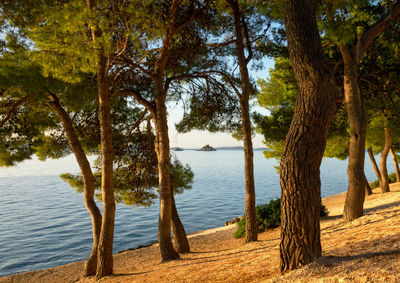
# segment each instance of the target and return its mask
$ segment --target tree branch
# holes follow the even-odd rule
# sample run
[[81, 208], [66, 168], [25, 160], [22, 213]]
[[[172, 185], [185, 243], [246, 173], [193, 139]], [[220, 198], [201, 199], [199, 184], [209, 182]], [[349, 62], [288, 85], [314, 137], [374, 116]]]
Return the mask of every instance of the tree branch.
[[241, 98], [241, 94], [240, 92], [234, 84], [234, 83], [228, 75], [221, 71], [214, 70], [210, 70], [208, 71], [204, 71], [199, 73], [185, 74], [174, 76], [167, 79], [166, 83], [169, 86], [170, 83], [175, 80], [189, 79], [200, 78], [204, 78], [209, 74], [217, 74], [224, 78], [232, 88], [235, 92], [239, 98]]
[[355, 56], [356, 62], [359, 63], [362, 57], [365, 52], [371, 45], [376, 38], [387, 28], [399, 17], [400, 13], [400, 4], [396, 4], [398, 5], [393, 6], [391, 10], [388, 15], [387, 15], [382, 19], [378, 22], [373, 25], [368, 29], [362, 32], [359, 39], [353, 49]]
[[15, 102], [14, 102], [8, 111], [6, 115], [0, 122], [0, 128], [4, 126], [7, 121], [11, 119], [11, 118], [22, 104], [24, 103], [32, 97], [32, 95], [28, 95], [26, 96]]
[[135, 62], [129, 58], [125, 56], [122, 56], [124, 62], [135, 68], [137, 68], [145, 74], [150, 78], [153, 79], [155, 78], [154, 74], [153, 74], [144, 68], [139, 64]]
[[155, 107], [150, 101], [146, 100], [143, 96], [136, 92], [132, 90], [121, 90], [123, 91], [119, 91], [114, 95], [119, 96], [130, 96], [134, 97], [137, 102], [145, 107], [151, 114], [155, 114], [156, 109], [155, 108]]

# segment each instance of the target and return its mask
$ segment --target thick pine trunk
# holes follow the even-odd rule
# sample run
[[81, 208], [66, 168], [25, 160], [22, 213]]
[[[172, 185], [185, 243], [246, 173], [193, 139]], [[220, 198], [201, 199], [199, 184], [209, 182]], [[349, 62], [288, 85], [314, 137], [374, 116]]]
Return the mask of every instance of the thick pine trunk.
[[171, 227], [173, 238], [173, 245], [175, 250], [179, 253], [186, 253], [190, 252], [190, 248], [186, 233], [183, 225], [179, 217], [175, 202], [175, 198], [171, 189], [171, 200], [172, 216]]
[[101, 147], [102, 171], [102, 180], [101, 185], [103, 205], [103, 215], [100, 238], [98, 248], [98, 257], [96, 279], [98, 280], [113, 273], [113, 241], [114, 233], [115, 211], [115, 204], [113, 184], [113, 147], [112, 138], [111, 115], [111, 97], [109, 90], [108, 80], [106, 70], [106, 57], [99, 51], [97, 71], [97, 80], [99, 100], [99, 115], [100, 125]]
[[385, 193], [390, 191], [389, 186], [389, 179], [387, 169], [387, 158], [390, 150], [392, 146], [392, 134], [390, 128], [386, 127], [384, 128], [385, 134], [385, 145], [380, 155], [380, 168], [382, 184], [381, 189], [381, 193]]
[[361, 96], [358, 83], [358, 65], [354, 58], [354, 55], [346, 48], [348, 47], [342, 45], [340, 48], [344, 63], [344, 90], [350, 130], [349, 158], [347, 171], [349, 182], [344, 208], [343, 216], [345, 222], [349, 222], [363, 215], [363, 208], [365, 197], [365, 179], [364, 170], [366, 129], [367, 123], [365, 116], [365, 109], [364, 102]]
[[249, 99], [251, 90], [251, 86], [246, 63], [244, 42], [245, 38], [244, 30], [246, 29], [246, 24], [240, 12], [238, 1], [228, 0], [229, 3], [233, 12], [235, 23], [236, 49], [239, 66], [241, 77], [241, 82], [242, 92], [240, 97], [240, 101], [242, 125], [242, 130], [244, 146], [245, 176], [245, 187], [246, 197], [245, 202], [246, 234], [245, 241], [248, 242], [257, 241], [258, 233], [258, 228], [255, 209], [256, 198], [255, 193], [254, 176], [253, 153], [251, 122], [249, 112]]
[[165, 96], [162, 85], [162, 80], [160, 79], [155, 83], [156, 87], [155, 93], [156, 111], [155, 123], [156, 131], [156, 140], [157, 144], [156, 147], [158, 163], [159, 181], [160, 209], [158, 231], [158, 240], [163, 261], [179, 258], [179, 256], [174, 249], [171, 239], [172, 202], [171, 199], [170, 174], [170, 156], [169, 141], [167, 119], [167, 111], [165, 101]]
[[375, 159], [373, 152], [372, 147], [369, 147], [367, 150], [370, 159], [371, 165], [372, 163], [373, 168], [378, 180], [380, 188], [382, 185], [381, 174], [378, 166]]
[[400, 182], [400, 172], [399, 165], [397, 160], [396, 155], [392, 147], [390, 150], [390, 151], [394, 165], [395, 169], [396, 178], [396, 182]]
[[67, 113], [60, 104], [57, 97], [53, 95], [50, 95], [51, 104], [54, 110], [57, 114], [63, 125], [68, 143], [68, 144], [76, 159], [82, 175], [84, 187], [84, 203], [91, 217], [93, 237], [93, 244], [90, 256], [85, 263], [83, 275], [85, 276], [91, 276], [96, 274], [97, 262], [97, 252], [99, 239], [100, 235], [102, 218], [101, 213], [94, 200], [95, 184], [93, 175], [90, 164], [79, 140], [74, 129], [72, 121]]
[[285, 4], [286, 16], [286, 31], [291, 61], [299, 87], [299, 91], [294, 116], [287, 135], [281, 161], [280, 174], [281, 192], [281, 220], [280, 267], [283, 272], [303, 266], [321, 255], [320, 228], [320, 173], [319, 169], [325, 148], [329, 127], [335, 112], [336, 87], [333, 74], [327, 63], [323, 60], [324, 56], [322, 50], [315, 15], [315, 1], [286, 0]]

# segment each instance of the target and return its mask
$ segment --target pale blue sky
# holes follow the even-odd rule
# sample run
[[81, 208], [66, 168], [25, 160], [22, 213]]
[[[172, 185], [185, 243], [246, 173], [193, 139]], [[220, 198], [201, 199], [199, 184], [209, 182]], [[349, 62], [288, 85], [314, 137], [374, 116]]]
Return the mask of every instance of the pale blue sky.
[[[214, 147], [231, 146], [242, 146], [244, 142], [235, 140], [229, 133], [210, 133], [206, 131], [201, 131], [195, 130], [185, 134], [178, 134], [175, 128], [174, 124], [182, 119], [183, 113], [183, 108], [179, 105], [170, 105], [168, 110], [169, 112], [168, 121], [169, 127], [170, 147], [195, 148], [200, 148], [207, 144], [208, 144]], [[274, 61], [271, 59], [264, 59], [264, 69], [256, 72], [250, 70], [250, 75], [254, 78], [267, 78], [269, 71], [273, 66]], [[265, 147], [262, 141], [263, 139], [262, 135], [258, 134], [253, 138], [253, 147]], [[253, 107], [250, 112], [255, 111], [265, 114], [266, 110], [259, 107]]]

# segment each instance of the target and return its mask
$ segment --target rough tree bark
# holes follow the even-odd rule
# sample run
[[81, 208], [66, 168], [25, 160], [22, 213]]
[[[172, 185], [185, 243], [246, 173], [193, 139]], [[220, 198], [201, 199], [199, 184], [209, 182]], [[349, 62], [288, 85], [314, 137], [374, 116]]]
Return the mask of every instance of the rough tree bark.
[[111, 115], [111, 96], [109, 90], [109, 86], [106, 68], [107, 59], [101, 51], [99, 53], [97, 67], [97, 81], [99, 100], [99, 118], [100, 126], [101, 148], [102, 170], [102, 176], [101, 185], [103, 205], [103, 216], [98, 251], [98, 257], [96, 279], [98, 280], [105, 276], [109, 275], [113, 273], [113, 258], [112, 254], [113, 250], [114, 225], [115, 219], [115, 204], [113, 182], [113, 147], [112, 138]]
[[158, 80], [155, 84], [156, 86], [155, 90], [156, 94], [155, 96], [156, 108], [155, 123], [156, 131], [156, 141], [157, 143], [156, 150], [158, 162], [159, 182], [160, 208], [158, 231], [158, 240], [163, 261], [175, 259], [179, 257], [172, 244], [171, 237], [172, 203], [171, 197], [170, 170], [170, 156], [169, 141], [167, 119], [167, 110], [166, 108], [164, 91], [162, 87], [162, 80]]
[[349, 222], [363, 215], [363, 206], [365, 198], [364, 177], [365, 144], [366, 122], [363, 98], [361, 96], [358, 83], [358, 71], [360, 62], [364, 55], [366, 50], [369, 48], [376, 38], [396, 20], [400, 14], [400, 5], [397, 4], [390, 9], [388, 14], [375, 24], [365, 29], [360, 33], [352, 47], [350, 48], [344, 44], [338, 44], [343, 58], [344, 66], [344, 83], [346, 104], [350, 128], [350, 144], [348, 170], [349, 185], [346, 197], [343, 215], [345, 222]]
[[[181, 221], [176, 207], [173, 188], [172, 183], [170, 184], [171, 198], [171, 228], [173, 237], [172, 240], [173, 246], [176, 252], [181, 253], [186, 253], [190, 252], [190, 247], [184, 227]], [[151, 146], [151, 140], [152, 140], [150, 119], [148, 119], [147, 124], [147, 131], [150, 150], [154, 150], [158, 153], [158, 144], [157, 139], [153, 146]], [[170, 175], [170, 181], [172, 181], [172, 177]], [[155, 120], [153, 115], [154, 122]]]
[[316, 8], [316, 1], [299, 0], [286, 0], [285, 4], [286, 16], [286, 31], [291, 61], [299, 87], [299, 91], [294, 116], [287, 135], [281, 161], [280, 174], [281, 192], [281, 220], [280, 267], [282, 272], [297, 268], [310, 262], [321, 255], [320, 230], [320, 167], [326, 143], [329, 126], [336, 110], [336, 87], [332, 70], [324, 60], [315, 14]]
[[344, 45], [340, 45], [340, 49], [344, 64], [344, 91], [350, 129], [349, 159], [347, 171], [349, 183], [345, 202], [343, 216], [345, 221], [349, 222], [363, 215], [363, 206], [365, 198], [365, 176], [364, 171], [365, 149], [365, 143], [367, 122], [366, 118], [364, 102], [361, 96], [358, 81], [358, 62], [354, 60], [355, 55]]
[[381, 189], [381, 193], [385, 193], [390, 191], [389, 186], [389, 179], [387, 169], [387, 158], [390, 150], [392, 146], [392, 135], [391, 131], [389, 127], [385, 126], [384, 130], [385, 134], [385, 145], [380, 155], [380, 168], [382, 184]]
[[[109, 86], [110, 86], [107, 66], [108, 59], [105, 54], [104, 48], [101, 44], [97, 42], [98, 38], [102, 36], [101, 28], [89, 22], [91, 34], [91, 40], [93, 44], [93, 50], [96, 56], [96, 71], [97, 89], [99, 100], [100, 143], [101, 148], [102, 174], [101, 186], [103, 205], [103, 215], [100, 236], [98, 246], [98, 254], [96, 278], [98, 280], [113, 273], [113, 243], [114, 233], [115, 211], [115, 204], [113, 182], [113, 148], [111, 118], [111, 96]], [[96, 0], [86, 0], [86, 4], [89, 11], [96, 11]]]
[[78, 163], [82, 175], [84, 188], [84, 203], [91, 217], [93, 237], [93, 244], [90, 256], [85, 263], [83, 277], [96, 275], [97, 263], [97, 252], [101, 228], [102, 217], [99, 209], [94, 200], [95, 184], [93, 175], [90, 164], [75, 131], [72, 121], [68, 114], [60, 103], [57, 96], [53, 94], [49, 95], [50, 104], [58, 116], [64, 128], [68, 144]]
[[172, 216], [171, 227], [173, 238], [173, 246], [175, 250], [179, 253], [186, 253], [190, 252], [190, 248], [189, 244], [184, 227], [181, 221], [176, 207], [175, 200], [172, 189], [171, 191], [171, 196]]
[[399, 165], [397, 160], [396, 155], [393, 149], [393, 146], [390, 150], [390, 151], [394, 165], [395, 169], [396, 178], [396, 182], [400, 182], [400, 172]]
[[242, 129], [244, 148], [245, 172], [245, 186], [246, 196], [245, 203], [246, 231], [245, 242], [257, 241], [258, 233], [258, 229], [255, 208], [256, 199], [255, 194], [254, 176], [253, 153], [252, 136], [251, 123], [249, 111], [249, 102], [251, 87], [247, 66], [247, 65], [251, 58], [251, 47], [248, 48], [249, 54], [248, 58], [245, 57], [245, 51], [244, 40], [249, 41], [246, 37], [245, 31], [247, 28], [239, 7], [238, 1], [228, 0], [228, 2], [233, 12], [235, 27], [235, 38], [236, 49], [241, 78], [241, 94], [239, 95], [241, 111]]

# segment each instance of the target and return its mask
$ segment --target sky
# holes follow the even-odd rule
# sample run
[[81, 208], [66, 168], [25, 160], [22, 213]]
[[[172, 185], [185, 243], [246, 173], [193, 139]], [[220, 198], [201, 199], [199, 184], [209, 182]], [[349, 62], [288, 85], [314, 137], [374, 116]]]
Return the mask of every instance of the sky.
[[[210, 133], [206, 131], [202, 131], [194, 130], [184, 134], [179, 134], [176, 130], [174, 124], [180, 121], [183, 116], [183, 109], [180, 104], [176, 105], [169, 105], [168, 110], [169, 115], [168, 118], [169, 135], [170, 141], [170, 147], [193, 148], [200, 148], [207, 144], [213, 147], [221, 147], [242, 146], [243, 142], [235, 139], [228, 133]], [[261, 70], [256, 72], [250, 70], [249, 72], [252, 77], [257, 79], [262, 78], [268, 78], [269, 69], [273, 67], [274, 60], [270, 59], [263, 60], [264, 68]], [[265, 146], [262, 141], [263, 139], [262, 135], [256, 134], [253, 140], [253, 148], [264, 148]], [[263, 114], [267, 114], [266, 110], [256, 106], [253, 106], [250, 112], [256, 111]]]
[[[193, 130], [187, 133], [183, 134], [179, 134], [176, 130], [174, 124], [180, 121], [183, 115], [183, 108], [179, 105], [170, 105], [168, 109], [169, 111], [168, 122], [170, 143], [170, 147], [193, 148], [200, 148], [207, 144], [213, 147], [221, 147], [242, 146], [243, 142], [235, 139], [228, 133], [212, 133], [205, 131]], [[263, 139], [262, 135], [258, 134], [253, 138], [253, 148], [264, 148], [265, 146], [262, 141]], [[256, 111], [261, 112], [264, 110], [257, 107]]]

